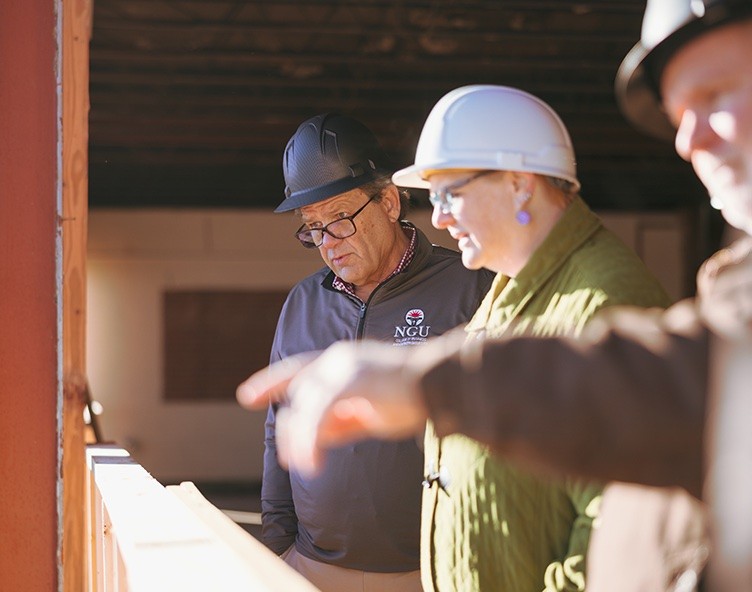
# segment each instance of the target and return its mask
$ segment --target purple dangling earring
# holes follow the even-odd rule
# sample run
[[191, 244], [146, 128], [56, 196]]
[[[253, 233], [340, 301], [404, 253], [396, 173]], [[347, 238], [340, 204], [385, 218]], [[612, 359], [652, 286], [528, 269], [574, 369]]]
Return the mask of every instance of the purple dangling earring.
[[531, 215], [528, 211], [524, 209], [525, 204], [529, 201], [532, 196], [530, 192], [521, 197], [516, 200], [517, 211], [515, 214], [515, 219], [518, 224], [522, 226], [528, 225], [531, 221]]

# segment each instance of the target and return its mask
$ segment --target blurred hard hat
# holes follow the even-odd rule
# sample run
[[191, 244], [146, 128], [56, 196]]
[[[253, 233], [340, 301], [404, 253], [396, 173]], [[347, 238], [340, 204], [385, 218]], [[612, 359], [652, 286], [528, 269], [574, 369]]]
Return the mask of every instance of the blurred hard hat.
[[433, 108], [424, 125], [417, 146], [414, 164], [393, 174], [393, 182], [399, 186], [428, 188], [427, 173], [454, 169], [501, 170], [529, 172], [561, 178], [571, 182], [579, 189], [574, 152], [568, 131], [555, 111], [542, 100], [526, 92], [510, 87], [491, 85], [470, 85], [453, 90], [440, 99]]
[[274, 211], [283, 212], [310, 205], [351, 190], [377, 179], [389, 176], [393, 169], [373, 133], [364, 125], [354, 118], [334, 113], [325, 113], [313, 117], [302, 123], [287, 144], [283, 158], [283, 172], [286, 185], [284, 200]]
[[752, 16], [752, 0], [648, 0], [643, 20], [640, 40], [625, 57], [618, 71], [615, 84], [617, 101], [626, 118], [641, 131], [660, 138], [673, 139], [675, 132], [662, 107], [659, 89], [661, 74], [668, 61], [681, 47], [698, 36], [721, 25]]

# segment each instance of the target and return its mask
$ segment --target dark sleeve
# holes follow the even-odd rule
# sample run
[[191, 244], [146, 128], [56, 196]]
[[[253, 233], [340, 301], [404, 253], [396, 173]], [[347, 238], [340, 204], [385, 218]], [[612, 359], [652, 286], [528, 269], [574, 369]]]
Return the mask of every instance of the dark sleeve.
[[265, 426], [265, 444], [261, 498], [262, 520], [262, 537], [265, 544], [277, 554], [281, 554], [294, 543], [297, 532], [298, 526], [292, 495], [289, 473], [280, 466], [278, 461], [275, 436], [275, 427], [276, 411], [275, 407], [270, 405]]
[[602, 492], [602, 486], [594, 482], [586, 482], [569, 479], [565, 486], [570, 500], [574, 514], [566, 550], [549, 563], [544, 574], [544, 585], [543, 592], [578, 592], [585, 589], [586, 575], [586, 555], [594, 520], [597, 515]]
[[693, 302], [685, 300], [664, 312], [656, 310], [610, 309], [595, 317], [581, 339], [520, 337], [446, 344], [441, 361], [428, 369], [421, 380], [425, 403], [440, 436], [458, 431], [490, 446], [509, 459], [551, 471], [604, 480], [620, 480], [659, 486], [679, 485], [699, 497], [702, 485], [702, 453], [708, 367], [708, 332], [699, 321]]

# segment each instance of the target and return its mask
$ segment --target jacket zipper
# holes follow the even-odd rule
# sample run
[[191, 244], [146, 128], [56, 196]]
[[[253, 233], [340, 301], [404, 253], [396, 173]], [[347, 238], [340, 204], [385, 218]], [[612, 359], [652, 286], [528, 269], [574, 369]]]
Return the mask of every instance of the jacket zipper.
[[[358, 340], [362, 339], [363, 334], [364, 330], [364, 325], [365, 317], [368, 305], [367, 303], [361, 302], [360, 307], [358, 323], [356, 333], [356, 339]], [[370, 296], [369, 299], [370, 302]]]
[[359, 318], [356, 333], [356, 339], [358, 340], [362, 339], [364, 331], [365, 319], [368, 307], [372, 301], [376, 293], [385, 285], [394, 278], [394, 275], [376, 286], [370, 295], [367, 301], [363, 302], [358, 299], [357, 300], [360, 304]]

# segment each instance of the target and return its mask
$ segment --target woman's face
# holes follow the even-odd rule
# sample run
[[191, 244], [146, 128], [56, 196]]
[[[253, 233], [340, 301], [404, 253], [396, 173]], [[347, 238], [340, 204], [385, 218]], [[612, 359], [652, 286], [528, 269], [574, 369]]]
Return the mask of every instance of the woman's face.
[[439, 196], [448, 190], [451, 194], [451, 206], [442, 207], [439, 203], [433, 207], [432, 224], [439, 229], [446, 229], [458, 243], [464, 266], [470, 269], [488, 268], [494, 271], [509, 274], [516, 256], [515, 240], [519, 233], [520, 226], [515, 221], [514, 189], [510, 173], [500, 171], [475, 177], [476, 171], [436, 172], [429, 177], [432, 192]]

